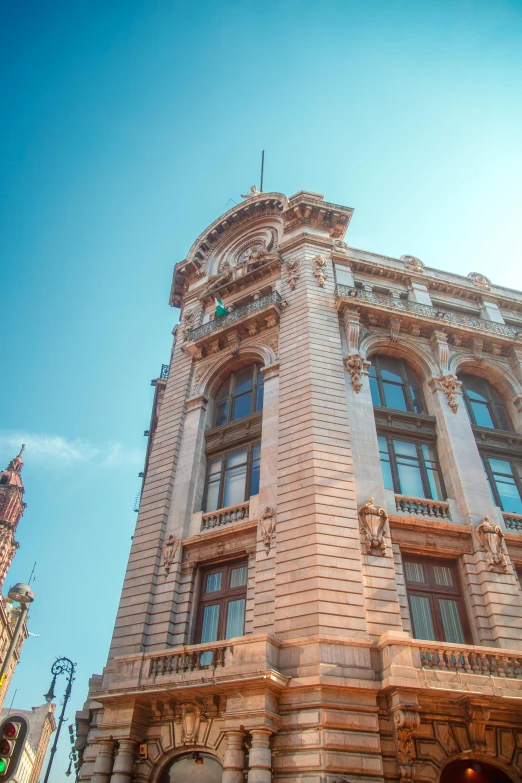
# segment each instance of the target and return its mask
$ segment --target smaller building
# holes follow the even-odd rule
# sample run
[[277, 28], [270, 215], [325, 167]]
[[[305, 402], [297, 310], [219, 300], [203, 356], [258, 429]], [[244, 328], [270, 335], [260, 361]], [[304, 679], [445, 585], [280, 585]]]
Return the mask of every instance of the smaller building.
[[20, 763], [15, 777], [12, 779], [13, 783], [38, 783], [43, 764], [51, 736], [56, 729], [56, 724], [54, 716], [56, 705], [46, 703], [30, 710], [4, 709], [0, 710], [0, 722], [8, 717], [17, 715], [27, 718], [29, 729]]

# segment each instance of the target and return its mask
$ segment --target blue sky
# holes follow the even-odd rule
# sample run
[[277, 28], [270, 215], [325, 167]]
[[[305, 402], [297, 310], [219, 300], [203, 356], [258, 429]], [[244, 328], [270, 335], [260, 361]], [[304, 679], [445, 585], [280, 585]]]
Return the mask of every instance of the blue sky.
[[[2, 85], [0, 136], [0, 256], [2, 267], [3, 384], [1, 388], [0, 461], [6, 463], [26, 441], [24, 477], [28, 507], [18, 531], [20, 546], [6, 584], [27, 579], [36, 559], [36, 595], [27, 642], [7, 702], [24, 709], [42, 702], [54, 656], [67, 655], [79, 664], [69, 717], [84, 703], [88, 677], [104, 665], [135, 520], [132, 508], [142, 466], [153, 391], [149, 383], [169, 357], [172, 330], [179, 314], [167, 306], [172, 270], [201, 231], [259, 179], [260, 149], [266, 149], [265, 189], [291, 194], [303, 188], [324, 193], [327, 199], [356, 209], [346, 240], [354, 246], [392, 255], [414, 254], [431, 266], [462, 273], [482, 272], [500, 284], [522, 289], [520, 211], [522, 172], [522, 2], [436, 1], [273, 0], [267, 3], [226, 0], [193, 4], [150, 0], [78, 0], [74, 2], [4, 0], [0, 5], [0, 70]], [[68, 752], [65, 732], [50, 781], [62, 781]]]

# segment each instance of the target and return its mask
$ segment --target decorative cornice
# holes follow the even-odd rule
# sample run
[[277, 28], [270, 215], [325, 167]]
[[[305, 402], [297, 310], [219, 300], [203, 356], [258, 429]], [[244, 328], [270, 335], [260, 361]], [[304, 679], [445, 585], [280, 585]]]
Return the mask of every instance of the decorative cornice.
[[284, 233], [287, 234], [299, 227], [307, 225], [324, 232], [332, 238], [339, 239], [343, 238], [353, 214], [353, 209], [324, 201], [324, 197], [320, 194], [305, 191], [301, 191], [289, 199], [287, 208], [283, 211]]

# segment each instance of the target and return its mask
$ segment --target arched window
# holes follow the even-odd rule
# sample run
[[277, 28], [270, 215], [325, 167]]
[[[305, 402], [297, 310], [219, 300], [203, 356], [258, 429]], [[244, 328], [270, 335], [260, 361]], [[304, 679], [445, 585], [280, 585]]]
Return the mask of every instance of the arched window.
[[462, 389], [467, 411], [472, 424], [479, 426], [493, 429], [512, 430], [508, 415], [504, 405], [497, 391], [486, 379], [462, 373], [459, 377], [462, 383]]
[[263, 402], [264, 379], [259, 366], [254, 364], [232, 373], [227, 380], [221, 387], [216, 397], [216, 403], [215, 426], [220, 426], [244, 417], [252, 413], [262, 410]]
[[370, 371], [370, 385], [373, 405], [399, 410], [421, 413], [425, 412], [425, 408], [419, 381], [415, 374], [403, 360], [383, 355], [373, 356]]

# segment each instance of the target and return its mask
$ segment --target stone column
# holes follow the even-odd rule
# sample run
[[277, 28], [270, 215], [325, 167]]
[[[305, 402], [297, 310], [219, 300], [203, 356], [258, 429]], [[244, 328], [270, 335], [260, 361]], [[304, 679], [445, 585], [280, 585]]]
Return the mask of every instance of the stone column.
[[481, 645], [517, 649], [522, 649], [522, 610], [520, 606], [519, 591], [512, 565], [506, 552], [507, 570], [492, 568], [486, 552], [482, 550], [476, 531], [487, 515], [494, 524], [499, 522], [479, 453], [460, 390], [453, 387], [453, 397], [441, 385], [441, 379], [431, 379], [430, 384], [433, 391], [434, 412], [437, 418], [438, 436], [438, 452], [446, 479], [450, 482], [466, 523], [473, 528], [472, 552], [462, 558], [464, 574], [468, 584], [467, 596], [470, 613], [470, 624], [474, 632], [475, 642]]
[[136, 741], [127, 739], [120, 739], [114, 762], [112, 775], [110, 779], [111, 783], [130, 783], [134, 763], [136, 746]]
[[[256, 552], [256, 584], [253, 615], [253, 633], [271, 632], [274, 620], [274, 589], [277, 504], [277, 475], [278, 429], [279, 375], [279, 363], [275, 363], [262, 369], [264, 377], [264, 398], [261, 445], [261, 460], [259, 502], [258, 508], [259, 517]], [[267, 516], [267, 507], [273, 511], [273, 517]]]
[[271, 783], [271, 756], [270, 741], [271, 731], [265, 728], [251, 730], [252, 744], [249, 755], [249, 762], [248, 783]]
[[245, 732], [241, 730], [231, 730], [226, 733], [227, 746], [224, 757], [222, 783], [244, 783], [245, 748], [244, 744]]
[[113, 766], [113, 762], [115, 742], [111, 739], [103, 739], [98, 741], [98, 749], [94, 764], [93, 773], [91, 777], [91, 783], [109, 783]]

